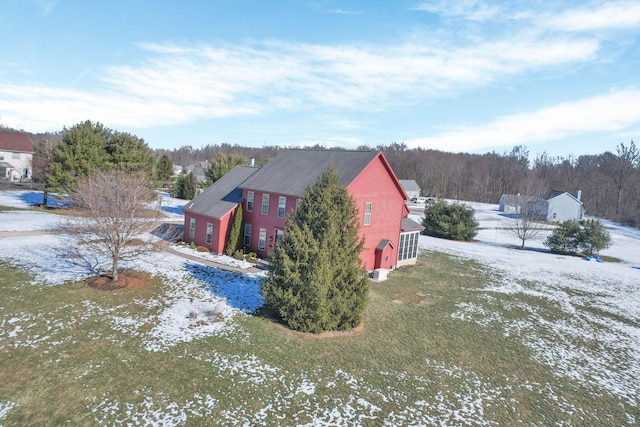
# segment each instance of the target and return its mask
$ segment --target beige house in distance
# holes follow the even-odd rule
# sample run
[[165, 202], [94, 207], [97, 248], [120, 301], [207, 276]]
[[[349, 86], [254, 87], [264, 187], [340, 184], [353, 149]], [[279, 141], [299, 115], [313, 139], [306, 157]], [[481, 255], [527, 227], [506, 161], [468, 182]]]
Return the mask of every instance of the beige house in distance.
[[0, 130], [0, 179], [15, 182], [31, 181], [32, 173], [32, 163], [34, 152], [33, 146], [26, 134], [14, 131]]

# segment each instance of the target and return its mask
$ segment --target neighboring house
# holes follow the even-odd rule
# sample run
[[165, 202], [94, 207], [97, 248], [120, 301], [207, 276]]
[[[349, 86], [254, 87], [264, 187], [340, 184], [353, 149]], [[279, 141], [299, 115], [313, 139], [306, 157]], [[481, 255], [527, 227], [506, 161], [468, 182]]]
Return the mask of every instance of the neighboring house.
[[568, 220], [572, 220], [579, 221], [583, 219], [584, 213], [583, 203], [581, 201], [581, 190], [577, 191], [575, 196], [563, 191], [551, 190], [542, 197], [538, 198], [504, 194], [500, 199], [499, 204], [499, 210], [508, 213], [512, 213], [519, 214], [523, 211], [525, 202], [529, 206], [533, 206], [542, 221], [557, 222], [562, 222]]
[[200, 162], [193, 165], [189, 165], [183, 168], [182, 172], [186, 175], [192, 173], [195, 177], [198, 182], [204, 182], [206, 179], [206, 170], [209, 166], [208, 167], [208, 162]]
[[401, 179], [400, 182], [409, 200], [420, 197], [421, 193], [421, 189], [415, 180], [409, 180]]
[[515, 195], [509, 194], [503, 194], [499, 200], [499, 211], [511, 214], [520, 214], [523, 203], [527, 200], [527, 197], [523, 196], [519, 194]]
[[283, 150], [263, 167], [238, 166], [185, 206], [185, 240], [204, 246], [216, 253], [222, 253], [237, 204], [243, 203], [243, 236], [246, 249], [255, 252], [261, 257], [268, 257], [276, 243], [286, 238], [285, 217], [287, 212], [296, 209], [296, 205], [306, 189], [330, 166], [335, 169], [342, 183], [353, 198], [359, 211], [360, 231], [365, 240], [365, 247], [360, 256], [369, 271], [380, 269], [392, 269], [401, 265], [414, 264], [417, 258], [418, 238], [423, 226], [408, 218], [408, 210], [404, 202], [408, 197], [382, 152], [364, 151], [313, 150]]
[[551, 190], [543, 198], [542, 208], [541, 210], [547, 221], [558, 222], [569, 220], [582, 221], [584, 214], [584, 209], [583, 204], [580, 199], [581, 197], [581, 190], [577, 191], [575, 196], [563, 191]]
[[0, 179], [6, 179], [12, 181], [27, 181], [31, 179], [32, 175], [32, 163], [34, 152], [33, 146], [26, 134], [20, 132], [0, 130]]

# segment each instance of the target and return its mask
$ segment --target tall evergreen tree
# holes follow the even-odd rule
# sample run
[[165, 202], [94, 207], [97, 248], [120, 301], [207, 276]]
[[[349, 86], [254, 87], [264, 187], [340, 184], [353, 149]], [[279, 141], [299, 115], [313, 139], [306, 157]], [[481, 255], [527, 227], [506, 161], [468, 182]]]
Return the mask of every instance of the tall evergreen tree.
[[54, 150], [49, 164], [47, 184], [52, 191], [67, 188], [75, 183], [78, 178], [85, 177], [94, 172], [107, 169], [111, 163], [106, 148], [106, 142], [110, 131], [101, 124], [85, 121], [63, 131], [63, 137]]
[[286, 239], [275, 246], [271, 261], [269, 275], [263, 286], [263, 294], [267, 303], [291, 328], [306, 332], [318, 333], [330, 330], [345, 330], [357, 326], [361, 321], [368, 293], [367, 279], [362, 262], [359, 257], [365, 243], [359, 236], [359, 221], [355, 203], [344, 187], [340, 184], [338, 175], [333, 168], [329, 168], [319, 177], [318, 181], [309, 187], [298, 204], [297, 213], [289, 212], [286, 221]]
[[175, 197], [187, 200], [193, 199], [195, 197], [197, 190], [197, 181], [192, 172], [187, 175], [180, 175], [174, 184], [172, 189], [172, 193]]
[[234, 153], [228, 153], [218, 152], [211, 161], [211, 165], [205, 172], [207, 183], [211, 184], [219, 179], [236, 166], [246, 164], [248, 160], [244, 156]]
[[235, 214], [231, 229], [230, 230], [226, 250], [227, 255], [233, 255], [236, 251], [242, 248], [243, 239], [242, 238], [242, 221], [243, 213], [242, 206], [243, 205], [239, 204]]
[[153, 158], [152, 151], [143, 140], [131, 134], [110, 130], [98, 122], [85, 121], [63, 131], [62, 139], [53, 150], [46, 172], [46, 184], [49, 190], [61, 190], [70, 188], [79, 179], [98, 172], [113, 169], [122, 170], [126, 172], [140, 172], [150, 178], [153, 168]]
[[109, 156], [111, 165], [115, 168], [129, 172], [142, 172], [148, 177], [152, 177], [153, 165], [154, 161], [152, 152], [143, 139], [129, 133], [114, 131], [109, 134], [105, 146], [105, 150]]
[[173, 167], [173, 163], [168, 155], [164, 154], [159, 160], [156, 167], [156, 178], [158, 182], [163, 183], [170, 181], [174, 174]]

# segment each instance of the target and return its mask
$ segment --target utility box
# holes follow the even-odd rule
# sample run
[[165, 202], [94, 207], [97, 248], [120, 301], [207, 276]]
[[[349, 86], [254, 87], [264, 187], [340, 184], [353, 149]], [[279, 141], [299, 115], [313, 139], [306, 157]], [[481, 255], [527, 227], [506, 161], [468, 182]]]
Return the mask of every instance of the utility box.
[[383, 281], [387, 280], [387, 276], [389, 271], [388, 269], [380, 268], [374, 270], [373, 275], [373, 280], [376, 281]]

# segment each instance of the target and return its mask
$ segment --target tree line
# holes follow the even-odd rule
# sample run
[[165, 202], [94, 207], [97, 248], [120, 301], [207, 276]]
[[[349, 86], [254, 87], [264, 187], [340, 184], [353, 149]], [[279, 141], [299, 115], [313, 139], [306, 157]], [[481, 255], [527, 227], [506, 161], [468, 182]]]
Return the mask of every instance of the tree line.
[[[518, 145], [501, 153], [495, 152], [480, 154], [445, 152], [437, 150], [418, 148], [410, 149], [403, 143], [394, 142], [387, 145], [361, 146], [357, 150], [378, 150], [384, 153], [399, 179], [415, 179], [425, 196], [490, 203], [497, 203], [502, 194], [516, 194], [540, 196], [550, 190], [566, 191], [573, 195], [579, 190], [587, 214], [640, 227], [640, 151], [633, 141], [619, 144], [614, 150], [594, 155], [580, 155], [552, 156], [545, 152], [531, 156], [526, 146]], [[207, 185], [213, 182], [231, 166], [243, 163], [252, 157], [257, 165], [264, 164], [281, 150], [292, 147], [277, 146], [247, 147], [236, 144], [210, 144], [199, 147], [185, 145], [172, 150], [162, 149], [152, 150], [140, 139], [132, 135], [104, 129], [99, 123], [83, 122], [61, 132], [49, 134], [31, 135], [36, 147], [33, 170], [35, 179], [46, 179], [47, 168], [54, 147], [64, 140], [69, 140], [84, 129], [86, 139], [93, 133], [105, 134], [111, 147], [105, 165], [117, 157], [124, 161], [130, 158], [142, 165], [159, 181], [167, 180], [169, 171], [167, 164], [186, 166], [206, 162]], [[313, 149], [328, 149], [322, 145], [303, 147]]]
[[[640, 151], [633, 141], [629, 143], [620, 143], [614, 150], [595, 155], [582, 155], [552, 156], [545, 152], [531, 156], [526, 146], [518, 145], [502, 153], [494, 152], [482, 154], [456, 153], [420, 148], [410, 149], [403, 143], [374, 146], [359, 146], [357, 150], [379, 150], [385, 154], [399, 179], [414, 179], [420, 187], [424, 196], [491, 203], [497, 203], [502, 194], [519, 194], [540, 197], [550, 190], [566, 191], [575, 196], [578, 189], [587, 214], [640, 227]], [[280, 150], [291, 147], [269, 146], [258, 148], [227, 144], [219, 144], [196, 148], [185, 146], [172, 150], [159, 150], [171, 158], [174, 163], [208, 161], [227, 155], [238, 156], [242, 159], [255, 158], [257, 164], [263, 164]], [[321, 144], [304, 148], [327, 149]]]

